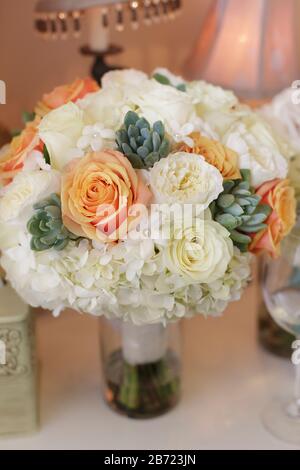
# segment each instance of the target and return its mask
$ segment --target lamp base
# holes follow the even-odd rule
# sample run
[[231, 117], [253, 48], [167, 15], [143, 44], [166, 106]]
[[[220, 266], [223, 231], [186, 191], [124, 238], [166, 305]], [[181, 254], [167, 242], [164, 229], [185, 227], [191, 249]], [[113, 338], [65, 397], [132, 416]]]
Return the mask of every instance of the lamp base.
[[81, 54], [84, 55], [93, 56], [94, 60], [93, 64], [91, 68], [91, 73], [92, 77], [96, 80], [99, 85], [101, 84], [101, 80], [104, 74], [112, 70], [120, 69], [120, 66], [108, 65], [106, 62], [106, 58], [113, 55], [120, 54], [123, 50], [122, 46], [110, 45], [107, 50], [101, 51], [97, 51], [90, 48], [89, 46], [85, 45], [80, 50]]

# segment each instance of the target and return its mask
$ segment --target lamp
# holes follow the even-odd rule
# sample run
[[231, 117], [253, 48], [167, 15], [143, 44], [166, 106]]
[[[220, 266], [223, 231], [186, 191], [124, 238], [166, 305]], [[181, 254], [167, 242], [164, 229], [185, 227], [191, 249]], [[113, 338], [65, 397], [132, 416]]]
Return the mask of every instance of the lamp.
[[253, 0], [249, 1], [233, 0], [215, 0], [208, 14], [194, 50], [187, 66], [190, 78], [201, 78], [227, 88], [234, 89], [239, 96], [245, 98], [264, 98], [273, 95], [290, 84], [299, 77], [298, 72], [296, 37], [296, 4], [295, 0]]
[[182, 0], [38, 0], [35, 11], [35, 29], [43, 38], [64, 39], [69, 35], [76, 37], [80, 36], [83, 20], [88, 24], [89, 37], [88, 45], [81, 47], [82, 54], [94, 56], [95, 60], [91, 72], [94, 78], [99, 82], [104, 73], [115, 68], [106, 64], [105, 60], [107, 56], [116, 54], [122, 51], [121, 47], [109, 45], [109, 29], [112, 28], [122, 32], [126, 26], [130, 24], [133, 29], [137, 29], [142, 23], [148, 25], [164, 20], [173, 19], [182, 8]]
[[161, 19], [173, 19], [180, 10], [182, 6], [182, 0], [39, 0], [36, 6], [35, 12], [36, 16], [35, 25], [36, 30], [44, 36], [49, 36], [56, 37], [60, 36], [65, 37], [68, 32], [78, 36], [81, 29], [81, 20], [88, 10], [92, 9], [96, 10], [100, 13], [99, 20], [99, 25], [106, 29], [113, 27], [118, 31], [122, 31], [126, 24], [127, 19], [135, 30], [141, 22], [148, 24], [159, 21]]

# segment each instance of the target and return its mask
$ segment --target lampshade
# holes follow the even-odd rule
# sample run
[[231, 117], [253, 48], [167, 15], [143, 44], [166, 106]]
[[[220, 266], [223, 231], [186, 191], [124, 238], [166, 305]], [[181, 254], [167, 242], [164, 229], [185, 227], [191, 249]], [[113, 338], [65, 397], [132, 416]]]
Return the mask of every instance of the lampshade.
[[253, 0], [249, 1], [233, 0], [215, 0], [204, 23], [195, 48], [188, 63], [190, 78], [201, 78], [227, 88], [234, 89], [241, 97], [250, 98], [262, 98], [273, 95], [299, 78], [299, 73], [295, 31], [296, 33], [296, 0]]
[[90, 9], [96, 8], [101, 10], [101, 25], [105, 28], [113, 27], [119, 31], [123, 30], [125, 25], [128, 23], [135, 28], [142, 22], [148, 25], [161, 19], [172, 19], [177, 12], [181, 9], [182, 0], [38, 0], [35, 11], [36, 15], [35, 27], [38, 32], [44, 35], [57, 37], [66, 35], [69, 32], [76, 35], [80, 32], [81, 26], [81, 17]]

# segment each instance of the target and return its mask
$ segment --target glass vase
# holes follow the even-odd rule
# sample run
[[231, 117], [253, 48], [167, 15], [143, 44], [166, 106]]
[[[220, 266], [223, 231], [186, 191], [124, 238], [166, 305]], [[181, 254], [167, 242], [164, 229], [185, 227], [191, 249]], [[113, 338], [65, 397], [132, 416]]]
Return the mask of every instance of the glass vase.
[[150, 418], [161, 415], [167, 412], [177, 404], [180, 397], [181, 379], [181, 367], [180, 348], [181, 336], [179, 323], [173, 323], [166, 326], [159, 324], [137, 326], [130, 322], [123, 322], [119, 320], [108, 320], [101, 317], [100, 334], [104, 395], [106, 401], [114, 410], [131, 418]]
[[274, 321], [267, 308], [264, 302], [262, 301], [259, 306], [258, 319], [258, 335], [260, 343], [265, 349], [274, 354], [281, 357], [287, 358], [291, 358], [291, 345], [295, 338], [293, 335], [286, 331], [282, 328]]

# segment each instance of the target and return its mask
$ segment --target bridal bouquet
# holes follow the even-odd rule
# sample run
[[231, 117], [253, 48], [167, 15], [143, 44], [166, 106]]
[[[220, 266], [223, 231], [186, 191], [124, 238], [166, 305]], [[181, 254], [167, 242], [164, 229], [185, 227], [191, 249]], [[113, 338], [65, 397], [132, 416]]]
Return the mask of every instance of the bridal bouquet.
[[219, 315], [230, 301], [238, 299], [249, 279], [251, 254], [266, 251], [275, 256], [279, 254], [281, 240], [288, 234], [295, 221], [295, 204], [294, 193], [286, 177], [292, 149], [258, 114], [239, 102], [233, 93], [200, 81], [188, 83], [164, 69], [157, 69], [150, 78], [142, 72], [131, 70], [109, 72], [103, 77], [101, 90], [92, 79], [77, 80], [68, 86], [62, 86], [43, 96], [32, 114], [26, 113], [26, 128], [1, 150], [0, 159], [0, 237], [1, 263], [11, 284], [27, 303], [53, 310], [57, 316], [66, 306], [87, 313], [129, 320], [136, 324], [162, 323], [197, 314]]
[[283, 138], [260, 115], [238, 101], [233, 93], [201, 81], [187, 82], [164, 69], [157, 69], [150, 78], [140, 71], [130, 70], [109, 72], [103, 77], [101, 90], [92, 79], [76, 80], [70, 85], [62, 86], [43, 96], [33, 113], [25, 113], [26, 127], [0, 154], [0, 239], [1, 263], [11, 284], [28, 304], [49, 309], [57, 316], [67, 306], [83, 313], [123, 320], [122, 357], [117, 351], [111, 355], [105, 369], [111, 372], [106, 395], [116, 408], [133, 416], [160, 414], [174, 404], [178, 398], [179, 380], [174, 358], [168, 355], [165, 325], [183, 317], [217, 315], [223, 312], [229, 302], [239, 299], [249, 279], [251, 256], [266, 251], [273, 257], [279, 255], [281, 242], [295, 222], [295, 194], [287, 179], [288, 163], [294, 152]]

